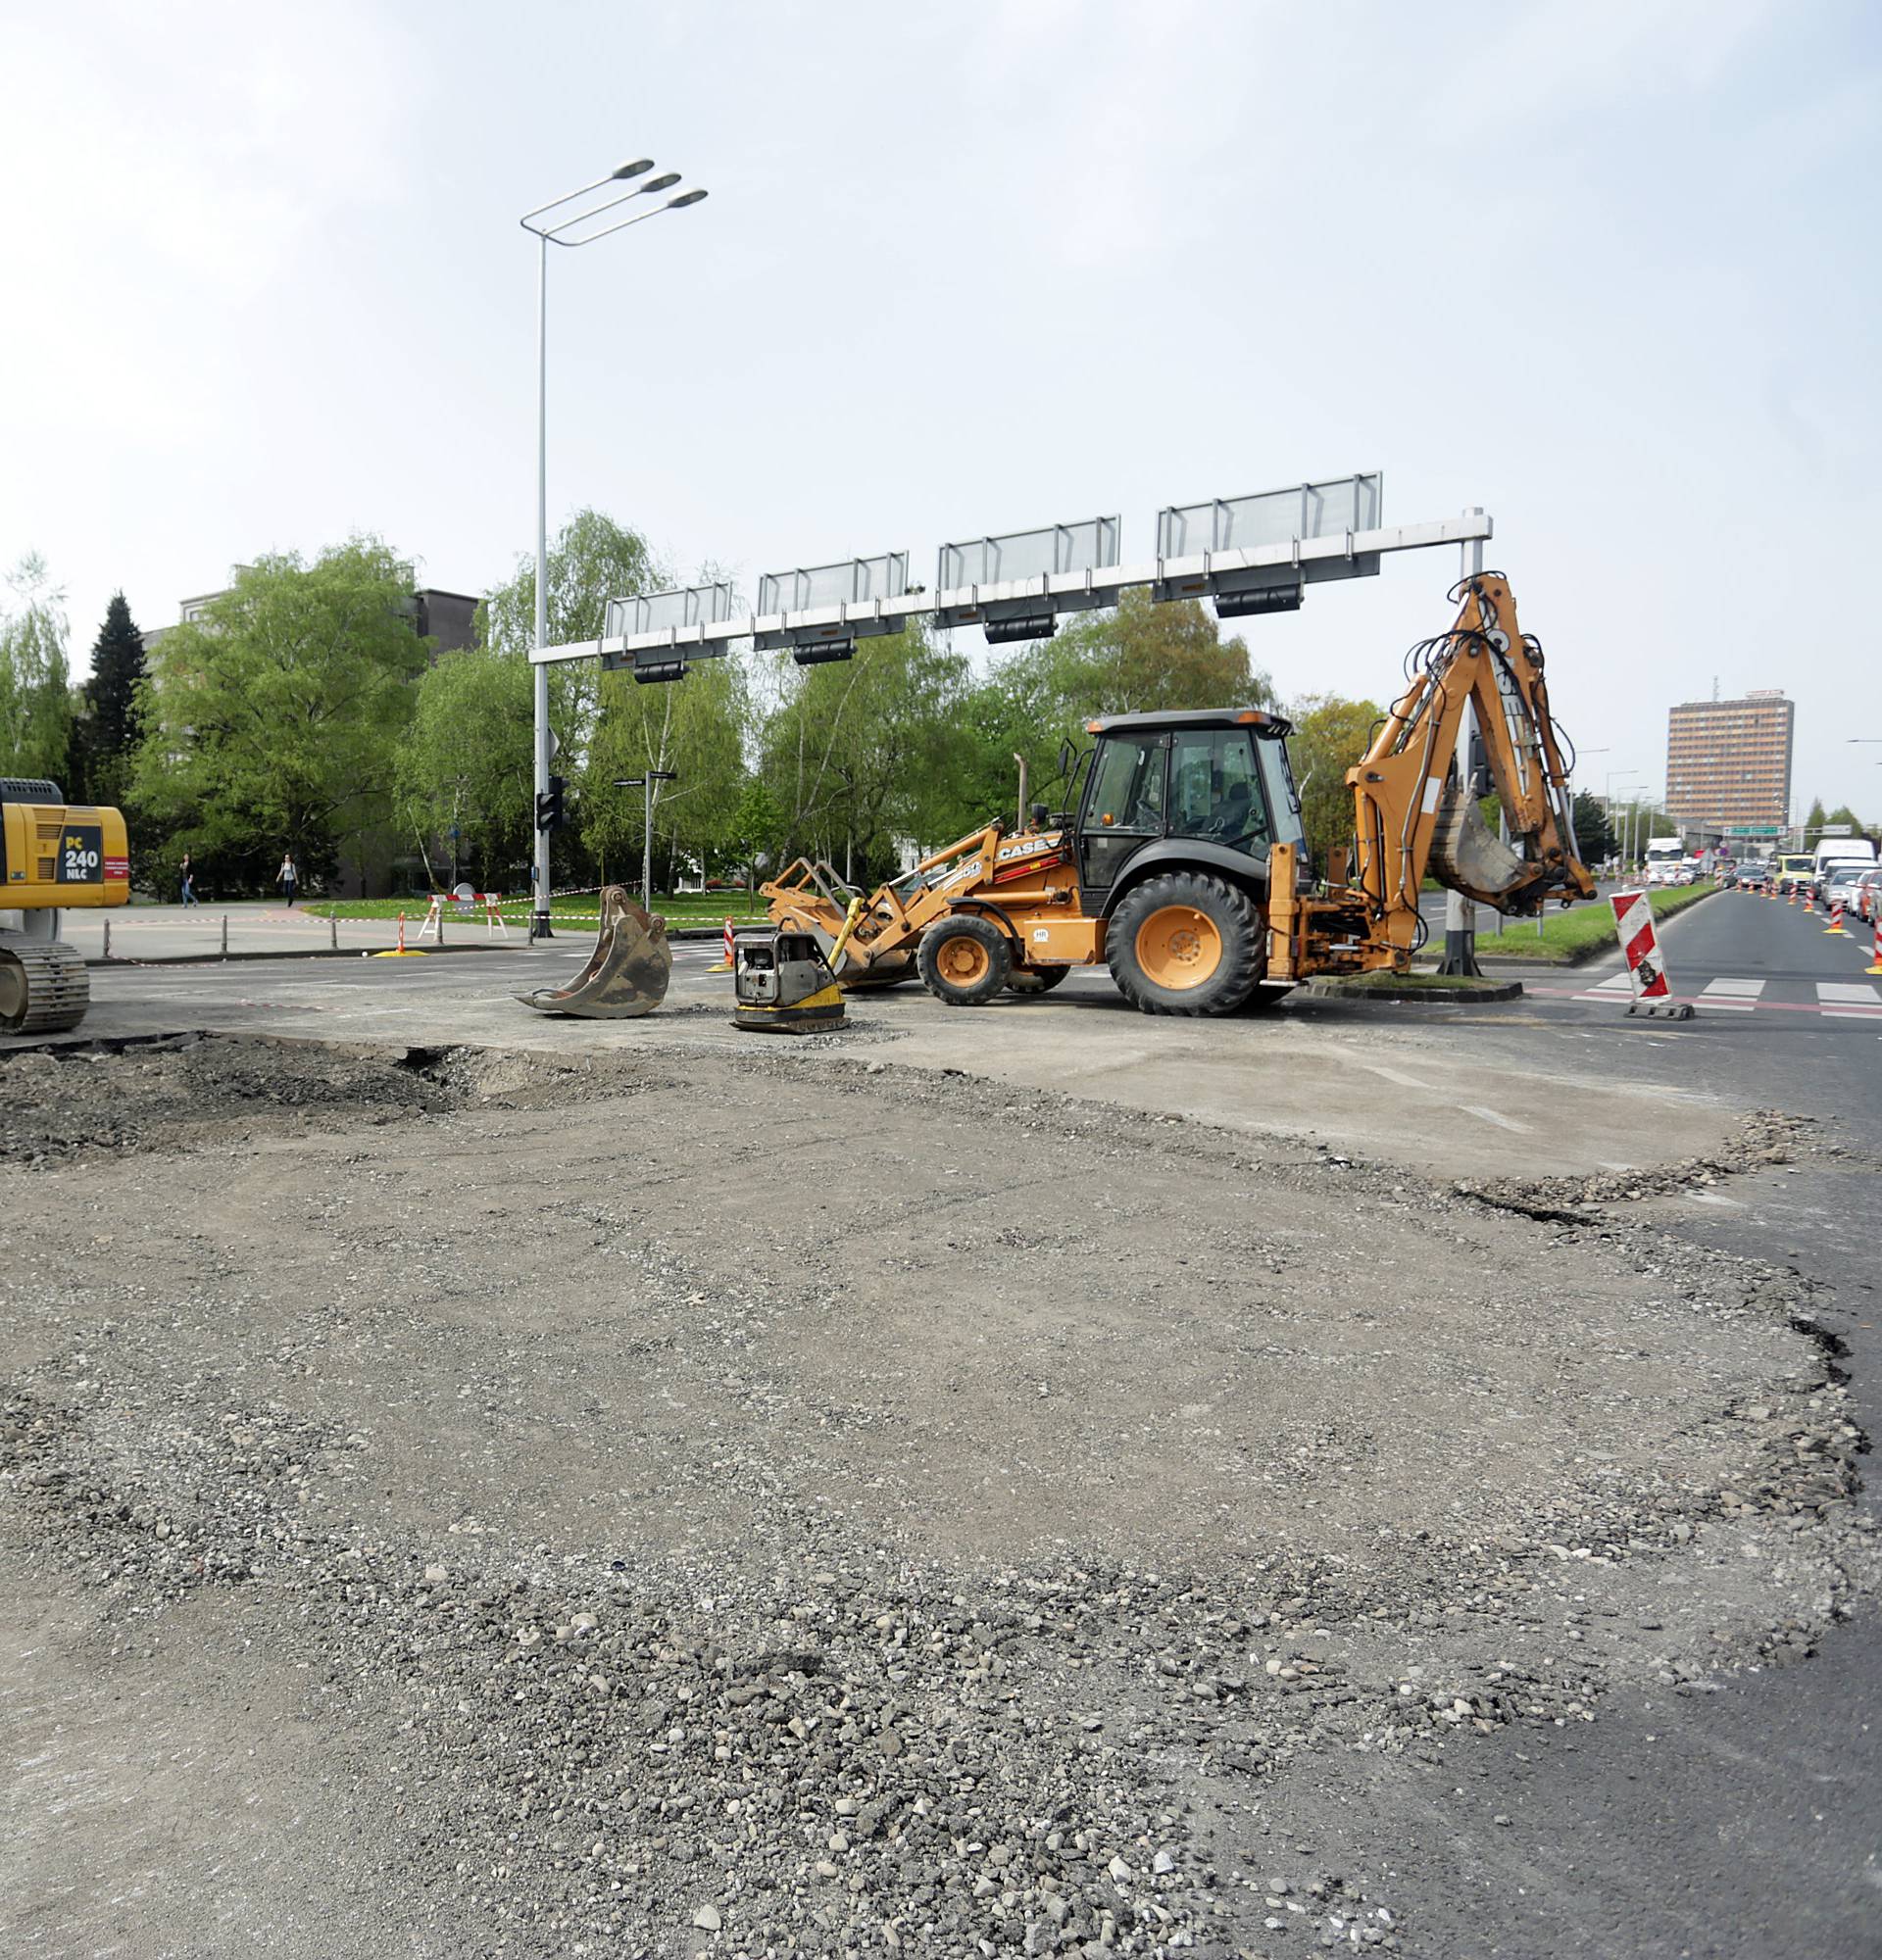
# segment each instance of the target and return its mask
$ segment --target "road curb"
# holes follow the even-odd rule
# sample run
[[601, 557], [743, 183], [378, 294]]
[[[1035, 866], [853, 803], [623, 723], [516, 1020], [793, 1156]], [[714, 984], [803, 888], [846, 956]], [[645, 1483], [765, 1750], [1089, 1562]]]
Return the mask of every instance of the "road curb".
[[1311, 981], [1304, 990], [1309, 999], [1349, 1001], [1373, 1001], [1396, 1004], [1473, 1004], [1503, 1002], [1519, 998], [1524, 990], [1520, 980], [1489, 982], [1481, 986], [1442, 988], [1357, 986], [1334, 980]]

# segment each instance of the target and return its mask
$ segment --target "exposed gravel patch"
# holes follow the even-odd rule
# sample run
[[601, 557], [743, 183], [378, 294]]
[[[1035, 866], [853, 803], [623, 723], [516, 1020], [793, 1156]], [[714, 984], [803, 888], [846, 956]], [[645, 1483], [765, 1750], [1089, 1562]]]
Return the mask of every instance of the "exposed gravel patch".
[[[788, 1052], [574, 1065], [538, 1055], [210, 1042], [163, 1053], [6, 1062], [0, 1193], [38, 1228], [6, 1295], [0, 1557], [30, 1588], [82, 1588], [89, 1629], [34, 1690], [51, 1699], [121, 1672], [160, 1697], [219, 1642], [307, 1725], [306, 1822], [277, 1855], [302, 1860], [357, 1833], [415, 1951], [1281, 1953], [1308, 1941], [1419, 1950], [1383, 1875], [1324, 1870], [1310, 1839], [1264, 1835], [1329, 1751], [1441, 1751], [1511, 1726], [1588, 1723], [1623, 1682], [1700, 1693], [1727, 1668], [1800, 1658], [1874, 1574], [1868, 1535], [1851, 1502], [1863, 1443], [1797, 1278], [1680, 1245], [1625, 1211], [1632, 1191], [1457, 1190], [1344, 1156], [864, 1060], [801, 1066]], [[1806, 1132], [1757, 1125], [1702, 1178], [1811, 1147]], [[38, 1880], [74, 1856], [27, 1811], [24, 1874]], [[131, 1912], [124, 1951], [173, 1951], [177, 1929]], [[101, 1928], [118, 1912], [84, 1867], [65, 1874]]]

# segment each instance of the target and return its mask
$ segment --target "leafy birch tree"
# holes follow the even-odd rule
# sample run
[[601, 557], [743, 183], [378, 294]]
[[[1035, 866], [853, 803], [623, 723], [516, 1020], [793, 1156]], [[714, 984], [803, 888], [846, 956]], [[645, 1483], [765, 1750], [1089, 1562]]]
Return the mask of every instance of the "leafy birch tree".
[[60, 779], [66, 776], [73, 719], [67, 654], [67, 627], [63, 590], [52, 586], [43, 558], [30, 553], [22, 558], [6, 581], [10, 600], [0, 619], [0, 774]]

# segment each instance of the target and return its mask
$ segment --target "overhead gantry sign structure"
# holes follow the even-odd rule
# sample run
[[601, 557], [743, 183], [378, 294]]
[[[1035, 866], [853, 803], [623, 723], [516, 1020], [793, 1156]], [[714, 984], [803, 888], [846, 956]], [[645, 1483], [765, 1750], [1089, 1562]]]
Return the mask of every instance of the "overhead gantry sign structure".
[[1106, 516], [943, 545], [932, 590], [908, 585], [909, 554], [899, 552], [768, 574], [760, 579], [757, 612], [735, 614], [731, 584], [718, 582], [610, 602], [602, 637], [533, 650], [536, 664], [590, 660], [648, 683], [679, 680], [692, 662], [725, 657], [746, 641], [758, 650], [787, 649], [801, 665], [851, 658], [859, 640], [899, 632], [910, 619], [926, 615], [944, 626], [976, 625], [996, 644], [1050, 637], [1060, 614], [1114, 605], [1125, 588], [1148, 586], [1157, 600], [1210, 599], [1224, 618], [1296, 610], [1309, 584], [1377, 573], [1386, 553], [1450, 545], [1479, 545], [1493, 534], [1492, 519], [1480, 511], [1426, 523], [1387, 526], [1382, 523], [1382, 475], [1374, 472], [1298, 485], [1259, 495], [1166, 508], [1158, 514], [1156, 559], [1129, 566], [1119, 564], [1120, 519]]

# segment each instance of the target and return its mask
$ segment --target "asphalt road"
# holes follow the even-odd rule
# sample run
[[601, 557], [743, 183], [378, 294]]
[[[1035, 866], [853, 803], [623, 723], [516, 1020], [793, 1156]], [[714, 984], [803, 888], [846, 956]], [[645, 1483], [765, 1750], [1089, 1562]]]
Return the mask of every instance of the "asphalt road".
[[[1492, 1742], [1482, 1774], [1465, 1782], [1369, 1767], [1327, 1794], [1321, 1840], [1361, 1866], [1418, 1874], [1418, 1911], [1439, 1951], [1503, 1956], [1810, 1956], [1840, 1960], [1882, 1954], [1882, 1635], [1873, 1611], [1825, 1642], [1809, 1665], [1733, 1680], [1704, 1698], [1638, 1697], [1610, 1703], [1585, 1735]], [[1691, 1022], [1630, 1018], [1623, 991], [1599, 999], [1605, 968], [1536, 978], [1513, 1009], [1435, 1010], [1461, 1054], [1586, 1067], [1590, 1055], [1636, 1080], [1814, 1117], [1864, 1155], [1846, 1171], [1802, 1177], [1782, 1172], [1734, 1182], [1730, 1196], [1668, 1200], [1666, 1223], [1694, 1241], [1792, 1266], [1818, 1288], [1813, 1316], [1840, 1342], [1864, 1432], [1882, 1433], [1882, 975], [1866, 974], [1868, 939], [1829, 937], [1823, 916], [1726, 891], [1668, 922], [1661, 947], [1677, 994], [1699, 1003]], [[1430, 1009], [1372, 1011], [1371, 1016], [1434, 1027]], [[1316, 1002], [1298, 1010], [1321, 1018], [1365, 1010]], [[1521, 1815], [1522, 1851], [1496, 1818]]]

